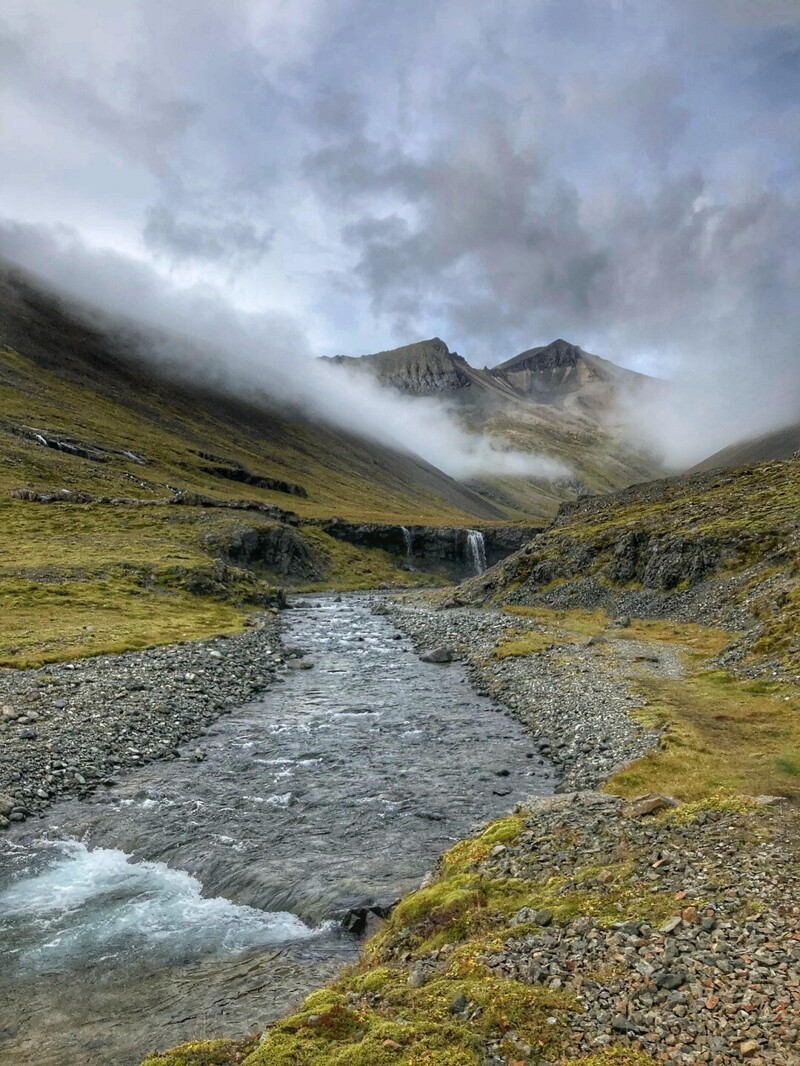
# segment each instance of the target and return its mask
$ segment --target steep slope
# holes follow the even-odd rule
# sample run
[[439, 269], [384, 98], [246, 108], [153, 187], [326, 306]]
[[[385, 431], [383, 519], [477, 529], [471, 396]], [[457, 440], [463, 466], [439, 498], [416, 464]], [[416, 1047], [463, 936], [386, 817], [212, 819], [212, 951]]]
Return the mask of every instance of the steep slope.
[[563, 507], [554, 523], [522, 549], [479, 577], [464, 583], [450, 597], [450, 602], [499, 603], [521, 607], [542, 606], [563, 610], [578, 608], [649, 618], [668, 617], [722, 626], [741, 633], [725, 653], [725, 661], [746, 671], [800, 679], [800, 459], [795, 458], [736, 469], [666, 479], [605, 496], [584, 499]]
[[435, 396], [456, 409], [467, 428], [492, 435], [498, 448], [511, 448], [544, 456], [561, 464], [566, 474], [555, 479], [494, 477], [477, 480], [472, 485], [482, 496], [514, 514], [548, 521], [561, 503], [584, 493], [603, 493], [660, 476], [663, 471], [657, 461], [627, 442], [620, 426], [619, 402], [635, 397], [637, 390], [661, 387], [658, 382], [617, 366], [560, 339], [546, 346], [529, 350], [493, 368], [476, 369], [438, 337], [392, 350], [360, 357], [335, 356], [336, 364], [375, 375], [383, 384], [412, 395]]
[[758, 462], [791, 458], [800, 450], [800, 424], [795, 424], [757, 437], [736, 443], [714, 454], [694, 467], [691, 472], [709, 471], [729, 467], [736, 467]]
[[159, 376], [141, 356], [129, 323], [113, 325], [45, 291], [31, 278], [7, 268], [0, 278], [0, 605], [13, 624], [0, 636], [0, 663], [17, 664], [191, 636], [240, 626], [243, 615], [236, 605], [274, 601], [274, 583], [331, 581], [356, 587], [407, 578], [384, 552], [357, 549], [325, 534], [318, 521], [335, 516], [352, 520], [465, 527], [500, 516], [501, 511], [425, 462], [276, 409], [265, 396], [259, 404]]

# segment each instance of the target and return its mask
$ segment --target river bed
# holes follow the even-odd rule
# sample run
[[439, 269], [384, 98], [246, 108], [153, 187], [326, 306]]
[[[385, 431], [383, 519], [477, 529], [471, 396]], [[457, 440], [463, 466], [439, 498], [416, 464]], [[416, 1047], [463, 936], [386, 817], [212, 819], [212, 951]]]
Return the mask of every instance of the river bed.
[[152, 763], [123, 777], [115, 788], [84, 801], [69, 800], [2, 838], [0, 852], [0, 1065], [135, 1066], [148, 1051], [203, 1035], [239, 1035], [279, 1017], [306, 992], [331, 978], [360, 947], [331, 917], [351, 907], [375, 901], [386, 904], [417, 884], [439, 854], [478, 822], [500, 815], [526, 796], [549, 794], [554, 786], [552, 771], [540, 758], [524, 727], [470, 688], [462, 665], [424, 664], [384, 616], [371, 614], [372, 596], [325, 597], [287, 615], [285, 642], [304, 650], [314, 669], [290, 671], [259, 700], [221, 719], [186, 750], [202, 749], [204, 758]]

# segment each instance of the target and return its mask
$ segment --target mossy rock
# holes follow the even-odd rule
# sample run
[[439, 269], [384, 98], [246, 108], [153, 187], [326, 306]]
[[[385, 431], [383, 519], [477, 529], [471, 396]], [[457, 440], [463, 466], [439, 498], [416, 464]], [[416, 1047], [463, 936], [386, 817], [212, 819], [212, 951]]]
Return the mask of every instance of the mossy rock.
[[148, 1057], [140, 1066], [240, 1066], [254, 1050], [257, 1044], [257, 1039], [253, 1038], [244, 1042], [227, 1039], [195, 1041], [188, 1042], [166, 1052]]

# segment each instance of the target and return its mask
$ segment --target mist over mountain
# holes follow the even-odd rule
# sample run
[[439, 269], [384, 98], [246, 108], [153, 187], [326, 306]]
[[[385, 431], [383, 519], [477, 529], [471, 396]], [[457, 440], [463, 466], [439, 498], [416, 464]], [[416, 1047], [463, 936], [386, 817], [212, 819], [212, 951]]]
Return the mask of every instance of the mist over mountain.
[[84, 250], [105, 263], [82, 296], [140, 313], [144, 289], [190, 307], [202, 292], [214, 314], [183, 312], [164, 317], [208, 323], [247, 317], [274, 354], [267, 375], [306, 378], [306, 354], [377, 351], [420, 337], [440, 336], [476, 366], [494, 366], [537, 342], [565, 336], [638, 372], [672, 380], [675, 392], [631, 411], [643, 442], [675, 467], [686, 467], [739, 438], [790, 424], [800, 412], [798, 361], [800, 254], [797, 61], [800, 21], [797, 5], [785, 0], [591, 4], [584, 0], [437, 4], [435, 12], [418, 0], [391, 10], [358, 0], [264, 5], [248, 0], [181, 11], [148, 0], [117, 6], [69, 0], [55, 19], [46, 0], [7, 0], [0, 15], [4, 243], [5, 255], [41, 274], [44, 263], [25, 254], [31, 242], [69, 245], [57, 282], [79, 281]]
[[336, 356], [329, 360], [333, 366], [377, 380], [384, 386], [402, 395], [437, 397], [462, 425], [491, 439], [497, 448], [529, 452], [561, 465], [565, 473], [550, 480], [479, 475], [470, 482], [482, 493], [520, 511], [542, 516], [552, 514], [559, 503], [587, 493], [605, 492], [662, 475], [663, 467], [653, 450], [643, 446], [628, 414], [640, 402], [660, 400], [667, 390], [665, 383], [618, 366], [562, 339], [524, 352], [493, 367], [476, 368], [438, 337], [362, 357]]
[[167, 284], [147, 265], [113, 253], [93, 250], [71, 235], [50, 235], [19, 225], [0, 227], [0, 257], [11, 252], [15, 262], [5, 262], [12, 274], [18, 262], [31, 271], [34, 286], [45, 284], [68, 301], [80, 301], [84, 315], [104, 323], [104, 315], [127, 317], [130, 334], [142, 357], [173, 375], [249, 398], [262, 392], [271, 404], [278, 403], [397, 449], [412, 451], [454, 477], [466, 478], [484, 473], [547, 477], [566, 475], [566, 467], [542, 456], [508, 447], [497, 449], [488, 438], [467, 430], [433, 397], [406, 398], [361, 375], [341, 375], [320, 361], [310, 359], [304, 334], [282, 315], [245, 313], [232, 307], [218, 291], [197, 285], [188, 289]]

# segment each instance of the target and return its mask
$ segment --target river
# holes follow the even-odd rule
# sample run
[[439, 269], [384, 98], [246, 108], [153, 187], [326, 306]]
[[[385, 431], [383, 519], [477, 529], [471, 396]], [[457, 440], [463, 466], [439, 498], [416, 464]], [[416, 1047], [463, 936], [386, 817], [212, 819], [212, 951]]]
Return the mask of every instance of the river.
[[0, 840], [0, 1062], [4, 1066], [135, 1066], [147, 1052], [203, 1035], [241, 1035], [274, 1019], [357, 955], [358, 945], [331, 917], [368, 901], [388, 902], [417, 885], [440, 853], [477, 823], [504, 813], [525, 796], [549, 794], [554, 786], [552, 771], [538, 756], [524, 728], [470, 688], [462, 665], [424, 664], [384, 616], [371, 614], [372, 596], [324, 597], [305, 609], [288, 612], [285, 641], [306, 651], [314, 669], [290, 671], [260, 699], [221, 719], [186, 750], [203, 749], [205, 758], [152, 763], [123, 777], [115, 788], [86, 800], [61, 802], [44, 817], [15, 829]]

